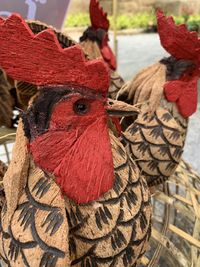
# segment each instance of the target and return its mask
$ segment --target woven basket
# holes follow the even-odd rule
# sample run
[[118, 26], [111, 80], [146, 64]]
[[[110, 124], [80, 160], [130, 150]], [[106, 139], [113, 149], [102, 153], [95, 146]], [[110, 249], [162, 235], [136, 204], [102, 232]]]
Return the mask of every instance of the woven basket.
[[154, 207], [153, 218], [152, 236], [151, 239], [150, 249], [143, 258], [141, 266], [156, 267], [187, 267], [191, 266], [196, 267], [200, 267], [200, 178], [196, 172], [194, 172], [188, 164], [182, 161], [175, 173], [169, 180], [156, 191], [152, 198]]

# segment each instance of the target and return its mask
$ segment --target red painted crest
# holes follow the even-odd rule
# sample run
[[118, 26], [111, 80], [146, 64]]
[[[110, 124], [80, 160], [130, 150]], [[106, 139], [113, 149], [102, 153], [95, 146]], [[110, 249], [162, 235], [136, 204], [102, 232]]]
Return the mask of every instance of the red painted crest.
[[91, 0], [90, 3], [90, 17], [92, 25], [93, 28], [96, 29], [100, 28], [106, 30], [104, 31], [108, 31], [109, 27], [109, 21], [107, 17], [107, 13], [103, 11], [103, 9], [100, 5], [98, 0]]
[[199, 66], [200, 68], [200, 40], [196, 32], [189, 32], [185, 25], [181, 25], [177, 26], [174, 21], [172, 17], [165, 17], [162, 11], [158, 10], [157, 15], [158, 31], [162, 45], [166, 50], [170, 54], [177, 59], [191, 60], [194, 64], [194, 68], [190, 70], [183, 74], [179, 80], [170, 81], [165, 84], [164, 89], [165, 94], [166, 98], [169, 102], [176, 102], [178, 107], [179, 111], [183, 117], [189, 117], [196, 111], [197, 107], [197, 82], [200, 75]]
[[104, 59], [112, 70], [116, 70], [117, 67], [116, 58], [110, 47], [108, 43], [109, 40], [108, 35], [109, 25], [110, 27], [109, 21], [107, 17], [107, 13], [103, 11], [103, 9], [100, 5], [98, 0], [91, 0], [90, 3], [90, 16], [92, 27], [95, 30], [101, 29], [105, 30], [105, 35], [100, 45], [100, 47], [101, 53]]
[[0, 20], [0, 45], [1, 49], [0, 58], [0, 64], [3, 69], [5, 69], [8, 75], [15, 79], [25, 81], [37, 85], [64, 84], [72, 83], [90, 88], [103, 93], [107, 92], [109, 85], [109, 78], [108, 71], [105, 64], [100, 60], [96, 60], [86, 61], [84, 54], [79, 45], [77, 45], [63, 49], [60, 45], [53, 30], [49, 29], [45, 30], [35, 36], [24, 20], [19, 15], [15, 14], [5, 20]]

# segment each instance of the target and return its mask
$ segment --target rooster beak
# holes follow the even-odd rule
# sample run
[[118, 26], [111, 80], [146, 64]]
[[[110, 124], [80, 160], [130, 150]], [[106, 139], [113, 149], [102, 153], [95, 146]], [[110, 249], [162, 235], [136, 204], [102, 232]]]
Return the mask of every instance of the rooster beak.
[[139, 113], [139, 109], [134, 106], [121, 101], [114, 100], [110, 99], [108, 99], [107, 104], [106, 110], [109, 115], [110, 116], [125, 117], [134, 116], [138, 114]]

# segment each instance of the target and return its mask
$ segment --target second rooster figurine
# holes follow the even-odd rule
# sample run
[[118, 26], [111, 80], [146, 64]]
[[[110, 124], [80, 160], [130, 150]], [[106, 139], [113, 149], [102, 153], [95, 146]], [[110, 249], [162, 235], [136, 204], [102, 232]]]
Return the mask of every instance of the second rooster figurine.
[[49, 29], [35, 35], [20, 16], [14, 14], [6, 20], [0, 18], [0, 65], [11, 78], [30, 83], [38, 86], [38, 93], [32, 101], [19, 124], [12, 161], [4, 178], [4, 186], [6, 198], [1, 215], [0, 242], [0, 252], [5, 266], [57, 267], [78, 266], [96, 267], [101, 266], [136, 266], [148, 247], [148, 242], [151, 232], [151, 209], [149, 192], [146, 182], [140, 174], [137, 166], [129, 157], [116, 132], [111, 130], [115, 128], [111, 115], [124, 116], [138, 112], [137, 109], [127, 104], [108, 100], [107, 95], [109, 84], [109, 76], [106, 64], [99, 60], [86, 60], [80, 47], [76, 45], [65, 49], [61, 48], [53, 31]]

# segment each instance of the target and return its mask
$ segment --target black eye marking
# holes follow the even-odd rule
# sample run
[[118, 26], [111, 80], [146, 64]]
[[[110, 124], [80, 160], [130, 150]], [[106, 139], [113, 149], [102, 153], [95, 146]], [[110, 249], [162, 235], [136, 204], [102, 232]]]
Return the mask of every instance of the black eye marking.
[[88, 113], [90, 109], [90, 103], [84, 99], [79, 99], [81, 100], [76, 101], [73, 106], [73, 109], [75, 113], [79, 115], [83, 115]]

